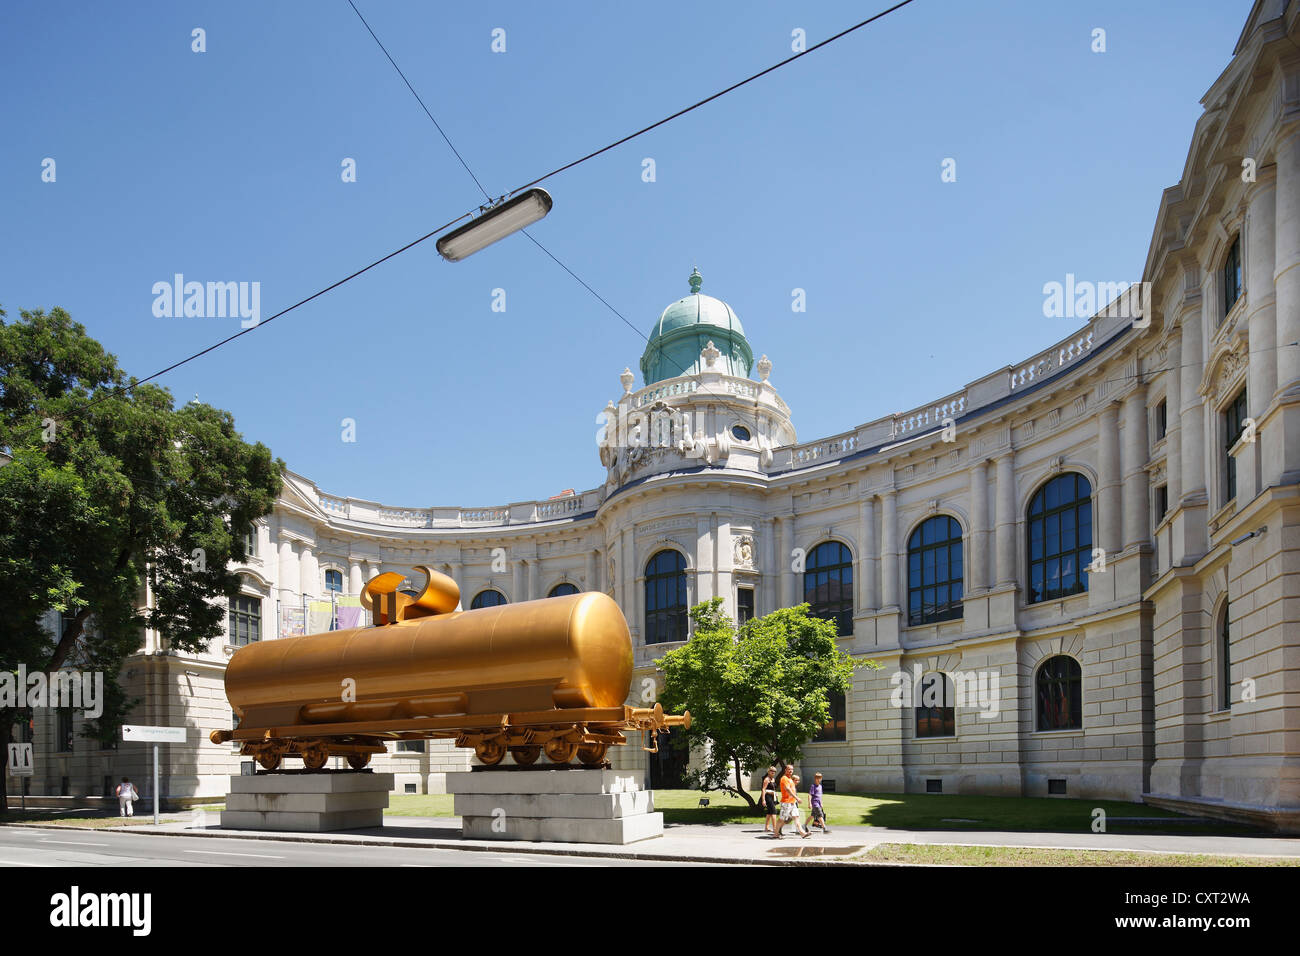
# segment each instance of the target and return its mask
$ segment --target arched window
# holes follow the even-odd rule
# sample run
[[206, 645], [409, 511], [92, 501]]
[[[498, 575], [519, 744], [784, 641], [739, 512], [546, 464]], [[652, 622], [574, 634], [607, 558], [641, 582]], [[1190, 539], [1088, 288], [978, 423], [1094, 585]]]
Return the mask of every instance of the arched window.
[[500, 591], [490, 588], [482, 591], [475, 595], [471, 604], [471, 609], [478, 609], [506, 605], [508, 602], [504, 595]]
[[578, 593], [579, 589], [573, 584], [569, 582], [562, 582], [551, 589], [547, 597], [555, 597], [569, 595]]
[[1039, 669], [1036, 680], [1037, 700], [1037, 729], [1042, 731], [1082, 729], [1082, 715], [1081, 668], [1077, 661], [1068, 656], [1058, 655], [1047, 659]]
[[647, 564], [645, 578], [645, 644], [683, 641], [687, 640], [687, 614], [686, 565], [684, 557], [676, 550], [664, 550], [655, 554]]
[[1220, 692], [1220, 705], [1222, 710], [1230, 710], [1232, 701], [1231, 662], [1230, 607], [1226, 601], [1221, 613], [1218, 634], [1220, 653], [1220, 666], [1219, 670]]
[[343, 589], [343, 581], [342, 572], [336, 569], [327, 569], [325, 572], [325, 587], [327, 591], [341, 592]]
[[838, 541], [827, 541], [813, 548], [806, 558], [804, 580], [804, 601], [810, 605], [812, 616], [835, 621], [838, 635], [845, 636], [853, 633], [853, 575], [852, 556], [848, 548]]
[[1066, 473], [1048, 481], [1031, 499], [1028, 515], [1028, 604], [1088, 591], [1087, 569], [1092, 557], [1092, 517], [1091, 486], [1086, 478], [1076, 473]]
[[955, 717], [954, 694], [951, 678], [941, 672], [933, 672], [923, 676], [915, 693], [916, 737], [944, 737], [955, 736]]
[[1222, 278], [1224, 298], [1224, 317], [1230, 312], [1242, 292], [1242, 270], [1240, 250], [1240, 234], [1234, 238], [1224, 262], [1222, 273]]
[[955, 519], [945, 514], [925, 520], [911, 535], [908, 546], [908, 578], [909, 624], [913, 626], [927, 623], [957, 619], [963, 617], [963, 563], [961, 527]]

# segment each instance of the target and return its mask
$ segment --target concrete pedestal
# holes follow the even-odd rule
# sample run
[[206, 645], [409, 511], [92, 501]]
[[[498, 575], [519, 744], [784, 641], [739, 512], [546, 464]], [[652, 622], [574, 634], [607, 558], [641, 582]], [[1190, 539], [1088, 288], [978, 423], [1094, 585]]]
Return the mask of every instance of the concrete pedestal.
[[465, 838], [557, 842], [597, 843], [622, 845], [663, 835], [663, 813], [653, 812], [653, 792], [641, 789], [638, 776], [619, 771], [598, 769], [546, 770], [502, 770], [447, 773], [447, 792], [454, 794], [454, 810], [462, 819], [462, 833]]
[[323, 771], [315, 773], [259, 773], [253, 776], [231, 776], [226, 808], [220, 815], [220, 826], [233, 829], [305, 832], [322, 832], [383, 826], [383, 816], [394, 781], [393, 774], [362, 771]]

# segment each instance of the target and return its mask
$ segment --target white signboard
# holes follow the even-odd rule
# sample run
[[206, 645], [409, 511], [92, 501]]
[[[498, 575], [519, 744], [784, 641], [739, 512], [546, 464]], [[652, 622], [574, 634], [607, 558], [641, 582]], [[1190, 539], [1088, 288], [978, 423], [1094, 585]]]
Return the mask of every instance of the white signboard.
[[9, 773], [14, 776], [34, 776], [33, 743], [9, 743], [8, 748], [8, 755], [7, 768]]
[[128, 742], [182, 743], [186, 741], [187, 728], [183, 727], [172, 727], [137, 725], [122, 725], [122, 740]]

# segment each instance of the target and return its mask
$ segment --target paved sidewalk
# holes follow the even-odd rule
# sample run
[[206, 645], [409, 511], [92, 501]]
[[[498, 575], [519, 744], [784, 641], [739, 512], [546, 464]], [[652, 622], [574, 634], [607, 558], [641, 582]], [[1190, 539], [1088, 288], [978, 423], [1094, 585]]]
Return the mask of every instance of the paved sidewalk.
[[[1300, 839], [1262, 836], [1161, 835], [974, 831], [913, 831], [864, 826], [836, 826], [829, 835], [816, 832], [808, 839], [787, 835], [779, 841], [764, 834], [760, 824], [703, 825], [666, 824], [664, 836], [624, 846], [462, 839], [459, 819], [386, 815], [384, 827], [320, 834], [232, 830], [216, 826], [216, 813], [206, 813], [202, 819], [196, 817], [179, 822], [129, 827], [131, 833], [273, 840], [322, 843], [433, 847], [451, 849], [660, 860], [746, 864], [865, 863], [859, 856], [882, 843], [899, 843], [1029, 847], [1300, 858]], [[42, 826], [58, 827], [56, 821]]]

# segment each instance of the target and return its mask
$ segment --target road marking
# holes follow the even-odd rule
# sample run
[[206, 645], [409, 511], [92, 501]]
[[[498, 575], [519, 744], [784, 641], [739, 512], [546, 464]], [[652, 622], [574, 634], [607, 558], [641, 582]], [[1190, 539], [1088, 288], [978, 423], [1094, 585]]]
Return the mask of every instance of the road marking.
[[48, 864], [35, 863], [18, 861], [0, 860], [0, 865], [11, 866], [47, 867], [50, 865]]
[[67, 845], [71, 845], [93, 847], [106, 847], [110, 844], [96, 843], [90, 843], [64, 840], [42, 839], [37, 842]]
[[553, 862], [552, 861], [531, 859], [516, 857], [493, 856], [489, 858], [515, 865], [580, 867], [593, 866], [593, 864], [581, 863]]
[[219, 855], [227, 856], [248, 857], [272, 859], [283, 859], [286, 857], [261, 854], [240, 853], [204, 850], [185, 850], [184, 853]]

